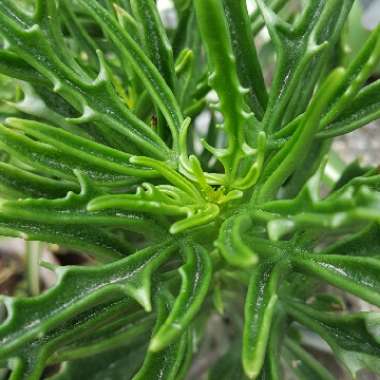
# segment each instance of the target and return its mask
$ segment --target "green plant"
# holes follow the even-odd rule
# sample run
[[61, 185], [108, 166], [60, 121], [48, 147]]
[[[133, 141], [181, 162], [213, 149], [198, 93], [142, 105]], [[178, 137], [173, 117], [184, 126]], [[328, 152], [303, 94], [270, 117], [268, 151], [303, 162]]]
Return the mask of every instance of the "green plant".
[[[59, 244], [92, 256], [92, 265], [60, 266], [42, 262], [57, 274], [56, 285], [38, 296], [27, 298], [2, 297], [7, 315], [0, 326], [0, 377], [10, 373], [10, 379], [40, 379], [47, 365], [65, 363], [51, 379], [184, 379], [201, 344], [212, 334], [208, 319], [218, 312], [232, 321], [222, 332], [228, 335], [226, 353], [208, 372], [208, 379], [283, 379], [289, 371], [300, 379], [334, 379], [314, 355], [307, 338], [312, 331], [329, 345], [336, 359], [354, 376], [361, 368], [380, 373], [380, 313], [349, 310], [336, 287], [380, 308], [380, 174], [377, 168], [361, 168], [355, 163], [348, 166], [336, 182], [325, 174], [332, 138], [354, 130], [380, 117], [380, 81], [366, 82], [380, 60], [380, 27], [373, 31], [356, 57], [347, 63], [346, 21], [354, 0], [309, 0], [300, 12], [288, 0], [257, 1], [258, 11], [249, 16], [245, 0], [175, 0], [178, 24], [174, 29], [163, 25], [154, 0], [46, 0], [26, 1], [0, 0], [0, 33], [3, 42], [0, 52], [0, 94], [4, 101], [0, 107], [1, 189], [0, 234]], [[277, 58], [271, 85], [266, 84], [259, 59], [264, 49], [256, 50], [253, 38], [266, 24]], [[201, 131], [193, 122], [205, 109], [211, 117]], [[207, 96], [214, 89], [219, 102], [211, 104]]]

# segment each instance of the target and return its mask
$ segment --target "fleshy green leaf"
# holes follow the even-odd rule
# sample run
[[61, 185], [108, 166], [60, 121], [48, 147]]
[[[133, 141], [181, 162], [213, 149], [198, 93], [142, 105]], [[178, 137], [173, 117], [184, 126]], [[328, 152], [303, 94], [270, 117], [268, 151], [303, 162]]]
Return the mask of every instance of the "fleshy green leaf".
[[[165, 349], [159, 353], [148, 351], [143, 364], [140, 370], [133, 378], [133, 380], [158, 379], [175, 380], [177, 374], [180, 369], [188, 348], [187, 343], [189, 338], [187, 333], [184, 333], [180, 339], [170, 345]], [[157, 305], [158, 309], [157, 323], [155, 329], [156, 331], [168, 316], [172, 304], [169, 298], [163, 294], [161, 294]]]
[[304, 256], [301, 258], [294, 258], [293, 262], [296, 268], [301, 271], [310, 274], [328, 282], [333, 285], [343, 289], [348, 292], [354, 294], [363, 299], [375, 305], [380, 306], [380, 260], [375, 258], [365, 258], [361, 257], [336, 255], [330, 253], [329, 255], [316, 255]]
[[[339, 375], [329, 373], [318, 361], [314, 343], [329, 344], [331, 360], [337, 359], [355, 376], [362, 369], [380, 373], [380, 313], [353, 311], [359, 309], [377, 310], [368, 304], [380, 307], [380, 176], [378, 168], [347, 165], [337, 157], [332, 137], [350, 132], [380, 117], [379, 87], [380, 26], [362, 33], [359, 0], [256, 0], [256, 9], [249, 15], [252, 6], [244, 0], [173, 0], [164, 11], [156, 0], [0, 0], [0, 234], [62, 245], [70, 255], [58, 258], [62, 263], [83, 254], [83, 265], [54, 266], [55, 250], [45, 254], [41, 265], [56, 272], [57, 282], [52, 286], [29, 249], [26, 260], [15, 260], [13, 255], [1, 255], [0, 289], [8, 295], [0, 297], [0, 380], [37, 380], [49, 376], [50, 367], [62, 366], [53, 379], [183, 380], [187, 378], [283, 380], [286, 376], [301, 380], [331, 380]], [[23, 269], [29, 282], [40, 283], [41, 294], [25, 297]]]
[[3, 299], [8, 311], [8, 317], [0, 326], [0, 339], [1, 343], [0, 354], [0, 359], [11, 358], [18, 358], [18, 361], [25, 361], [25, 348], [41, 339], [53, 329], [63, 324], [90, 307], [116, 296], [125, 295], [134, 299], [138, 302], [147, 310], [151, 310], [150, 299], [151, 276], [162, 264], [168, 260], [176, 248], [166, 242], [160, 245], [142, 250], [127, 258], [105, 266], [97, 267], [62, 267], [56, 269], [58, 277], [57, 285], [45, 293], [35, 298]]
[[316, 137], [323, 138], [328, 138], [341, 135], [355, 130], [371, 122], [380, 118], [379, 106], [380, 102], [379, 92], [380, 86], [380, 81], [377, 81], [363, 88], [353, 100], [349, 107], [341, 113], [341, 115], [335, 120], [324, 130], [318, 133]]
[[216, 244], [225, 260], [231, 265], [244, 268], [249, 267], [257, 263], [258, 259], [254, 251], [244, 241], [241, 234], [250, 229], [253, 224], [249, 216], [243, 214], [241, 215], [233, 216], [226, 220], [221, 227]]
[[[52, 91], [62, 96], [82, 115], [78, 118], [68, 120], [79, 124], [91, 121], [95, 122], [99, 131], [107, 139], [110, 134], [105, 135], [104, 125], [111, 129], [120, 137], [120, 135], [140, 147], [142, 151], [149, 152], [157, 157], [166, 157], [169, 151], [167, 147], [154, 131], [130, 112], [116, 94], [109, 80], [109, 70], [101, 53], [99, 52], [100, 71], [96, 79], [90, 78], [85, 71], [80, 68], [70, 54], [65, 54], [55, 49], [56, 44], [64, 46], [62, 35], [55, 28], [53, 36], [50, 23], [56, 15], [55, 3], [50, 3], [47, 11], [50, 15], [46, 19], [42, 18], [40, 24], [31, 22], [25, 15], [18, 17], [8, 11], [8, 5], [3, 4], [0, 8], [0, 15], [2, 19], [0, 30], [13, 52], [48, 79]], [[36, 48], [34, 40], [39, 40], [40, 44]], [[21, 75], [24, 75], [25, 70], [21, 70]]]
[[119, 25], [100, 4], [93, 0], [89, 1], [79, 0], [80, 4], [91, 13], [91, 14], [99, 23], [112, 40], [119, 50], [123, 57], [128, 61], [142, 81], [165, 117], [167, 121], [173, 137], [175, 148], [178, 136], [178, 131], [182, 122], [183, 117], [173, 94], [156, 68], [136, 43], [126, 31], [122, 29]]
[[267, 101], [267, 93], [261, 68], [257, 56], [255, 45], [253, 44], [251, 28], [245, 0], [224, 0], [224, 5], [231, 38], [232, 45], [241, 83], [244, 87], [249, 89], [249, 102], [255, 115], [259, 118], [263, 116]]
[[207, 251], [200, 247], [185, 247], [185, 254], [186, 262], [179, 270], [182, 280], [181, 287], [179, 293], [167, 318], [158, 329], [152, 339], [149, 347], [150, 351], [158, 352], [162, 350], [169, 344], [175, 340], [175, 338], [184, 333], [185, 330], [199, 311], [206, 297], [211, 282], [212, 268], [211, 260]]
[[78, 184], [67, 180], [59, 180], [39, 175], [4, 162], [0, 162], [1, 193], [1, 197], [4, 198], [24, 197], [31, 196], [52, 198], [57, 197], [61, 197], [71, 190], [78, 190]]
[[75, 361], [64, 363], [63, 367], [58, 374], [50, 378], [52, 380], [70, 380], [80, 378], [90, 378], [96, 380], [103, 380], [106, 378], [115, 378], [131, 379], [132, 375], [138, 368], [144, 356], [144, 349], [132, 349], [127, 347], [99, 354], [92, 357]]
[[309, 306], [293, 303], [289, 303], [289, 313], [298, 321], [311, 329], [317, 333], [330, 345], [334, 352], [342, 362], [349, 370], [354, 377], [361, 368], [367, 368], [377, 373], [380, 373], [379, 359], [380, 355], [380, 346], [378, 333], [379, 315], [375, 313], [353, 313], [349, 315], [335, 315], [332, 313], [324, 313], [316, 310]]
[[329, 101], [334, 94], [344, 75], [344, 69], [335, 69], [326, 80], [321, 88], [315, 96], [302, 122], [294, 136], [285, 145], [271, 160], [264, 171], [262, 176], [265, 181], [258, 196], [258, 202], [262, 202], [268, 197], [273, 197], [277, 192], [279, 188], [292, 173], [302, 162], [305, 158], [312, 144], [319, 127], [319, 120], [322, 113], [325, 109]]
[[276, 305], [278, 299], [277, 292], [279, 278], [281, 271], [273, 265], [260, 264], [254, 271], [250, 283], [245, 303], [242, 359], [245, 372], [250, 379], [256, 379], [260, 373], [265, 360], [266, 350], [272, 326], [272, 321]]
[[[265, 130], [272, 131], [280, 129], [286, 117], [293, 118], [305, 110], [297, 110], [310, 101], [306, 98], [312, 95], [313, 87], [318, 79], [323, 65], [327, 58], [326, 49], [334, 46], [338, 38], [344, 22], [353, 3], [353, 0], [335, 0], [327, 2], [320, 0], [309, 2], [301, 15], [293, 26], [285, 22], [266, 5], [263, 0], [259, 0], [258, 4], [278, 54], [278, 60], [276, 66], [276, 71], [270, 93], [268, 105], [263, 121]], [[299, 93], [303, 93], [304, 103], [300, 102]]]
[[231, 39], [229, 35], [227, 23], [223, 8], [222, 2], [215, 0], [196, 0], [195, 3], [196, 14], [202, 37], [206, 47], [209, 63], [209, 70], [210, 74], [209, 79], [210, 85], [216, 90], [220, 103], [220, 108], [224, 118], [223, 127], [226, 133], [228, 141], [228, 147], [216, 155], [223, 164], [229, 182], [232, 186], [236, 178], [239, 165], [241, 158], [245, 156], [244, 147], [245, 142], [244, 131], [244, 126], [251, 116], [245, 112], [246, 107], [244, 96], [245, 91], [242, 87], [238, 78], [237, 69], [232, 47]]

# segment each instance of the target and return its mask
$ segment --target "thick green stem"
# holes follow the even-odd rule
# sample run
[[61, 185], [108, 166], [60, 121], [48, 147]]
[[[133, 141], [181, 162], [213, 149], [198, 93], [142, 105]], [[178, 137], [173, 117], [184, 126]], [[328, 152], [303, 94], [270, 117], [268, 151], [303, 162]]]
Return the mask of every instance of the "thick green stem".
[[40, 291], [40, 284], [39, 263], [43, 247], [42, 243], [35, 241], [25, 241], [25, 249], [27, 272], [27, 281], [29, 294], [32, 296], [37, 296]]

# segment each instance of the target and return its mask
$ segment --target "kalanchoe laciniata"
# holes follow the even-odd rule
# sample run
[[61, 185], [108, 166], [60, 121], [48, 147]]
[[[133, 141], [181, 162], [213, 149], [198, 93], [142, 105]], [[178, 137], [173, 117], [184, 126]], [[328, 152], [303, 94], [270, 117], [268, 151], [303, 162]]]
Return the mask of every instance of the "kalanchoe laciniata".
[[[371, 77], [380, 61], [380, 26], [373, 30], [355, 57], [347, 50], [350, 12], [355, 0], [306, 0], [300, 11], [291, 0], [256, 1], [257, 10], [249, 14], [245, 0], [174, 0], [175, 25], [164, 23], [154, 0], [0, 0], [0, 96], [1, 199], [0, 204], [0, 234], [58, 244], [93, 258], [90, 265], [57, 266], [41, 263], [57, 273], [56, 285], [34, 297], [1, 297], [4, 315], [0, 328], [0, 378], [36, 380], [47, 376], [46, 367], [61, 365], [51, 379], [180, 380], [195, 372], [193, 378], [224, 379], [335, 379], [316, 354], [320, 345], [351, 377], [364, 369], [380, 374], [380, 277], [380, 174], [378, 168], [362, 168], [352, 163], [334, 180], [327, 175], [332, 164], [330, 153], [333, 138], [357, 129], [380, 117], [380, 81]], [[368, 311], [350, 309], [345, 301], [347, 293], [364, 300]], [[255, 39], [265, 27], [271, 39], [255, 48]], [[218, 313], [231, 323], [214, 328]], [[217, 350], [210, 345], [216, 335], [223, 342]]]

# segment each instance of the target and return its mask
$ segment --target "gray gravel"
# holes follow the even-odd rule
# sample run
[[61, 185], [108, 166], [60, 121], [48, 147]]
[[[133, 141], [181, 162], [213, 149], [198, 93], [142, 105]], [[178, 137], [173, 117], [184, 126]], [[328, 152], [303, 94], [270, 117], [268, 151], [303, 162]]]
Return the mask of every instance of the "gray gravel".
[[361, 129], [340, 137], [336, 139], [333, 145], [333, 148], [346, 163], [351, 162], [357, 158], [359, 158], [363, 165], [380, 165], [380, 122], [376, 123], [373, 123]]

